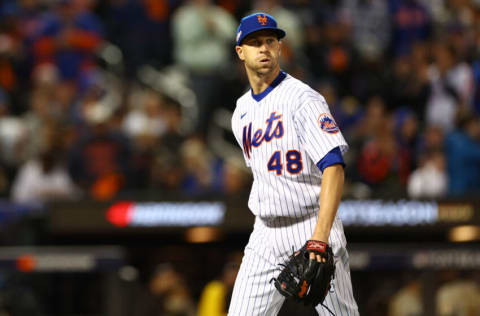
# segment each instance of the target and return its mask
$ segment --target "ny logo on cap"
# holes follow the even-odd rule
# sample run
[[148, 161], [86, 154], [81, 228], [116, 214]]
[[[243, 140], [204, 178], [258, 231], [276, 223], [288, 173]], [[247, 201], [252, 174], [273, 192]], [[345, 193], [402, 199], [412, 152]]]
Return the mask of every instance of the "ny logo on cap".
[[265, 26], [267, 23], [267, 16], [263, 15], [264, 16], [260, 15], [257, 15], [258, 22], [263, 26]]

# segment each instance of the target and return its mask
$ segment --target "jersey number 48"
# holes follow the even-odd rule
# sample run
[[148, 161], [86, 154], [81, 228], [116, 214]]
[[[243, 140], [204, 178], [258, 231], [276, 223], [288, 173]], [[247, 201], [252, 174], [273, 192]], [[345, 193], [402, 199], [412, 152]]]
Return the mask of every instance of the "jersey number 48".
[[[293, 174], [297, 174], [301, 172], [303, 168], [302, 159], [301, 153], [296, 150], [289, 150], [286, 154], [286, 169], [289, 173]], [[275, 151], [267, 163], [267, 167], [269, 171], [275, 171], [277, 175], [282, 175], [283, 165], [282, 160], [282, 156], [281, 151]]]

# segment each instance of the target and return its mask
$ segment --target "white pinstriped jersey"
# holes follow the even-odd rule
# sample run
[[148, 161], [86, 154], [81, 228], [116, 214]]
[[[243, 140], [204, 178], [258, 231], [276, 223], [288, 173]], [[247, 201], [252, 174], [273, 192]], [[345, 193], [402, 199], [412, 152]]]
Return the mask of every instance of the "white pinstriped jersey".
[[248, 205], [253, 214], [265, 218], [282, 216], [287, 217], [299, 217], [318, 212], [321, 177], [321, 172], [316, 164], [333, 148], [340, 147], [342, 154], [347, 151], [348, 145], [332, 118], [327, 104], [322, 96], [307, 85], [287, 74], [285, 78], [258, 103], [252, 96], [251, 90], [238, 99], [232, 119], [232, 128], [235, 136], [243, 151], [246, 163], [251, 168], [254, 178]]

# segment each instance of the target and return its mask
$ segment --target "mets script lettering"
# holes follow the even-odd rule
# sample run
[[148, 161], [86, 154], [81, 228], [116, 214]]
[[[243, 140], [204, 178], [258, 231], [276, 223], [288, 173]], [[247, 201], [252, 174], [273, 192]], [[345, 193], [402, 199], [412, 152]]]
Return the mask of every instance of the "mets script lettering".
[[259, 129], [254, 132], [252, 138], [252, 124], [251, 122], [243, 128], [243, 149], [247, 157], [249, 158], [252, 151], [252, 147], [259, 147], [264, 141], [269, 142], [274, 138], [281, 138], [284, 133], [284, 129], [282, 121], [281, 122], [282, 115], [280, 114], [277, 115], [276, 112], [272, 112], [266, 122], [267, 125], [264, 133], [262, 129]]

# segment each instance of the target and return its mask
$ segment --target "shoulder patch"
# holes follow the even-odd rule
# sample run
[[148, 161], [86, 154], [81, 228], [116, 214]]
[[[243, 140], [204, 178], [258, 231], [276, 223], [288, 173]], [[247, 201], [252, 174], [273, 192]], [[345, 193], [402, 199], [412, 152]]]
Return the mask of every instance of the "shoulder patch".
[[339, 132], [339, 129], [335, 121], [332, 116], [327, 113], [323, 113], [319, 115], [318, 120], [319, 127], [325, 132], [331, 134], [335, 134]]

